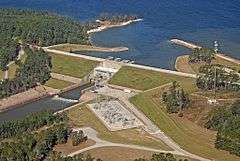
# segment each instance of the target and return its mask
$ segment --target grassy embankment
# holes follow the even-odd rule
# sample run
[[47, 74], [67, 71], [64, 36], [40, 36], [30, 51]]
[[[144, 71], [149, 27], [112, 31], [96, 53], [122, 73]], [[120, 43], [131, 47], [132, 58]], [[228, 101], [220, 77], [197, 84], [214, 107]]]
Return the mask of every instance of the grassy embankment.
[[[189, 73], [198, 73], [198, 69], [203, 65], [205, 64], [204, 62], [198, 63], [193, 63], [195, 64], [189, 63], [188, 62], [188, 58], [189, 56], [187, 55], [183, 55], [185, 56], [180, 56], [177, 58], [176, 65], [176, 69], [179, 71]], [[237, 64], [221, 58], [220, 57], [216, 57], [212, 62], [212, 64], [219, 64], [223, 65], [236, 69], [238, 72], [240, 69], [240, 65]]]
[[105, 47], [100, 47], [89, 45], [72, 44], [66, 43], [67, 44], [62, 44], [56, 45], [52, 47], [48, 48], [51, 49], [52, 49], [68, 52], [85, 52], [83, 51], [92, 52], [117, 52], [126, 51], [129, 49], [126, 47], [115, 47], [111, 48]]
[[65, 75], [74, 76], [72, 77], [82, 78], [93, 70], [93, 69], [98, 63], [98, 62], [80, 58], [69, 56], [62, 55], [58, 54], [48, 53], [51, 55], [52, 59], [53, 69], [52, 67], [52, 72], [61, 74]]
[[68, 115], [70, 119], [70, 124], [75, 127], [91, 127], [95, 129], [99, 134], [99, 137], [105, 140], [117, 143], [133, 144], [145, 146], [164, 150], [170, 150], [170, 148], [165, 145], [165, 144], [161, 142], [156, 140], [145, 133], [140, 131], [136, 129], [132, 129], [113, 132], [110, 132], [101, 122], [85, 105], [81, 105], [83, 106], [76, 107], [68, 111]]
[[47, 81], [44, 85], [55, 89], [59, 89], [60, 90], [72, 85], [74, 84], [71, 82], [69, 82], [57, 79], [51, 78], [51, 79]]
[[130, 67], [124, 66], [116, 73], [110, 81], [109, 83], [112, 84], [130, 88], [141, 90], [146, 90], [160, 86], [174, 81], [189, 80], [193, 80], [190, 78], [186, 78], [178, 76], [171, 74], [163, 73], [154, 71], [146, 70]]
[[[166, 87], [161, 87], [150, 91], [142, 93], [130, 99], [130, 101], [144, 113], [148, 117], [162, 130], [175, 141], [181, 146], [185, 149], [191, 152], [205, 157], [223, 161], [228, 160], [234, 161], [239, 159], [237, 156], [231, 155], [227, 152], [215, 149], [214, 144], [216, 136], [216, 132], [208, 130], [200, 126], [189, 120], [185, 117], [181, 118], [175, 115], [171, 115], [167, 113], [164, 106], [161, 101], [161, 97], [162, 93]], [[181, 77], [172, 75], [132, 68], [124, 67], [114, 77], [110, 82], [114, 84], [132, 88], [144, 90], [165, 84], [174, 80], [177, 80], [185, 90], [190, 93], [198, 92], [197, 88], [194, 85], [194, 80], [190, 78]]]

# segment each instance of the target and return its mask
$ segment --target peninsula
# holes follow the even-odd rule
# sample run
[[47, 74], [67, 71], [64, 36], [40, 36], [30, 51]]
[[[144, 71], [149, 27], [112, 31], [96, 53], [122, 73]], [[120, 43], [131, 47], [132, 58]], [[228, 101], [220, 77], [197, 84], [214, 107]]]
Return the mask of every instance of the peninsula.
[[102, 14], [98, 20], [96, 20], [95, 27], [94, 27], [86, 32], [89, 34], [90, 34], [103, 31], [104, 30], [111, 28], [119, 27], [128, 25], [132, 23], [138, 22], [144, 20], [135, 16], [122, 15], [112, 16], [103, 14], [103, 16]]

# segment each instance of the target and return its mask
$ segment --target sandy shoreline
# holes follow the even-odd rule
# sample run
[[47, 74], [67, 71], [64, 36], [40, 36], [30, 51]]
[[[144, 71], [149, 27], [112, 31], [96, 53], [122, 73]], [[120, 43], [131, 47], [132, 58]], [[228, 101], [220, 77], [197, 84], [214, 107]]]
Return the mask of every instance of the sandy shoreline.
[[[107, 29], [117, 27], [125, 26], [135, 22], [143, 21], [143, 19], [138, 19], [134, 20], [129, 20], [129, 21], [114, 25], [104, 25], [94, 29], [92, 29], [86, 32], [89, 34], [96, 33], [96, 32], [100, 32]], [[96, 20], [96, 22], [99, 22], [99, 20]]]

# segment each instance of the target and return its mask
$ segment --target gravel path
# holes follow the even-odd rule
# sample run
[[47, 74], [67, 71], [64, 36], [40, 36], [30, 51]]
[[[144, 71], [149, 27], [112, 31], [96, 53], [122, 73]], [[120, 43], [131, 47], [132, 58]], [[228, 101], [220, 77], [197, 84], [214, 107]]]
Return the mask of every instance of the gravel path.
[[120, 147], [136, 149], [141, 150], [149, 151], [159, 153], [171, 153], [177, 155], [185, 155], [177, 151], [169, 151], [161, 150], [150, 148], [145, 147], [141, 146], [135, 145], [122, 144], [109, 142], [101, 139], [97, 137], [97, 132], [93, 129], [89, 127], [86, 128], [82, 128], [76, 129], [73, 130], [81, 130], [87, 135], [89, 139], [93, 140], [97, 143], [95, 145], [79, 150], [68, 155], [68, 156], [72, 156], [88, 151], [96, 148], [105, 147]]

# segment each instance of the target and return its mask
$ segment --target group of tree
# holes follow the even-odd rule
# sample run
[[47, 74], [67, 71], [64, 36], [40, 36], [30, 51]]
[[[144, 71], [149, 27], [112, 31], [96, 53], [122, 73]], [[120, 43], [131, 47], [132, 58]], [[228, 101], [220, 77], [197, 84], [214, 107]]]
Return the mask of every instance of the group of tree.
[[215, 143], [215, 147], [219, 149], [226, 150], [235, 155], [240, 156], [240, 102], [239, 100], [235, 102], [229, 107], [224, 108], [220, 108], [214, 111], [207, 123], [205, 124], [206, 128], [210, 129], [215, 130], [217, 131], [217, 135]]
[[5, 37], [12, 38], [20, 40], [24, 43], [35, 44], [41, 46], [41, 45], [46, 46], [57, 44], [66, 43], [76, 43], [85, 44], [89, 43], [89, 39], [87, 33], [87, 29], [84, 24], [81, 23], [72, 19], [47, 12], [35, 11], [30, 10], [10, 9], [0, 9], [0, 44], [4, 43], [1, 39]]
[[240, 80], [240, 74], [234, 70], [230, 68], [226, 67], [222, 65], [218, 65], [214, 64], [216, 65], [204, 65], [199, 68], [199, 73], [200, 73], [197, 79], [196, 84], [198, 88], [206, 90], [214, 90], [212, 89], [219, 90], [238, 90], [240, 89], [240, 85], [238, 83]]
[[[43, 160], [50, 161], [92, 161], [95, 159], [89, 155], [86, 156], [81, 154], [73, 157], [67, 157], [59, 153], [54, 151], [54, 146], [58, 144], [65, 144], [71, 135], [71, 130], [68, 128], [66, 120], [68, 119], [65, 113], [59, 114], [53, 114], [53, 112], [48, 111], [44, 111], [38, 113], [32, 114], [22, 119], [22, 120], [7, 122], [0, 125], [1, 136], [0, 145], [0, 160], [3, 161], [45, 161]], [[84, 136], [83, 132], [78, 133], [78, 135]], [[87, 137], [82, 137], [85, 139]]]
[[85, 136], [82, 130], [78, 130], [80, 131], [75, 131], [70, 134], [70, 138], [72, 142], [72, 145], [75, 146], [76, 146], [83, 142], [86, 142], [88, 138], [86, 137], [88, 136]]
[[65, 122], [67, 121], [67, 117], [65, 113], [64, 113], [53, 115], [53, 111], [41, 111], [43, 112], [36, 113], [29, 115], [22, 119], [18, 120], [14, 120], [6, 122], [0, 124], [0, 139], [10, 138], [21, 134], [28, 131], [32, 131], [40, 128], [47, 125], [48, 126], [58, 123]]
[[113, 24], [115, 24], [125, 22], [132, 20], [136, 20], [138, 17], [135, 15], [125, 15], [119, 14], [115, 15], [106, 13], [101, 13], [103, 14], [100, 14], [99, 20], [104, 22], [105, 21], [109, 22]]
[[27, 56], [26, 61], [25, 59], [24, 63], [19, 62], [19, 68], [16, 72], [15, 74], [15, 78], [11, 79], [12, 80], [7, 79], [1, 80], [0, 83], [0, 99], [3, 98], [25, 91], [38, 85], [39, 84], [43, 84], [48, 80], [49, 80], [51, 76], [50, 75], [52, 66], [51, 61], [51, 57], [41, 49], [37, 50], [27, 49], [25, 49], [25, 53]]
[[187, 108], [190, 102], [189, 95], [181, 87], [178, 82], [174, 81], [170, 87], [165, 91], [163, 92], [162, 97], [163, 102], [166, 104], [167, 112], [170, 113], [176, 113], [181, 112], [185, 108]]
[[42, 131], [34, 133], [35, 134], [29, 133], [25, 133], [18, 137], [9, 141], [2, 142], [0, 148], [0, 160], [5, 161], [13, 160], [20, 161], [28, 161], [32, 160], [43, 161], [48, 155], [56, 144], [60, 144], [65, 143], [68, 135], [68, 129], [63, 125], [65, 124], [61, 124], [59, 125], [54, 125], [54, 126]]
[[149, 160], [142, 158], [136, 159], [133, 161], [189, 161], [186, 159], [176, 159], [174, 155], [170, 153], [165, 153], [167, 154], [163, 153], [158, 153], [160, 154], [153, 154], [150, 160]]
[[191, 54], [189, 56], [189, 63], [194, 63], [205, 62], [209, 64], [210, 64], [215, 57], [215, 53], [214, 50], [206, 48], [196, 48], [194, 49], [193, 49]]
[[0, 44], [0, 70], [4, 71], [8, 70], [8, 64], [12, 61], [17, 61], [17, 58], [19, 54], [19, 52], [21, 49], [21, 48], [20, 44], [13, 40], [9, 38], [5, 37], [1, 38], [0, 42], [3, 41], [2, 43], [4, 44]]
[[68, 156], [67, 157], [62, 155], [60, 155], [62, 154], [54, 151], [52, 152], [51, 153], [47, 159], [46, 157], [46, 161], [103, 161], [100, 159], [96, 159], [90, 155], [89, 154], [87, 155], [79, 154], [72, 157]]

